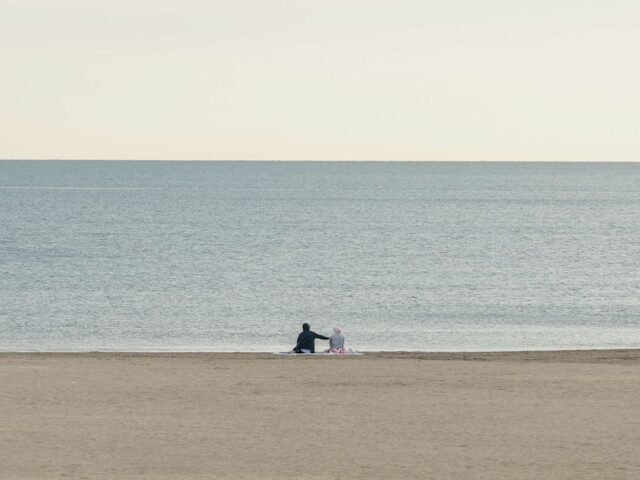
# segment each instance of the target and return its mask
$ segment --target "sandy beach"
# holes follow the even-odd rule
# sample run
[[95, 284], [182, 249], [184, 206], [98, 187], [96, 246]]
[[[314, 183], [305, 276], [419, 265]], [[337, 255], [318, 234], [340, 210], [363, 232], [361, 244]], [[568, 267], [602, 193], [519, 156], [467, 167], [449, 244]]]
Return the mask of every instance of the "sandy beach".
[[0, 354], [0, 475], [1, 479], [308, 479], [341, 478], [358, 479], [640, 479], [640, 349], [569, 352], [457, 353], [374, 353], [359, 357], [279, 357], [268, 354], [165, 353], [159, 354], [97, 353], [75, 354]]

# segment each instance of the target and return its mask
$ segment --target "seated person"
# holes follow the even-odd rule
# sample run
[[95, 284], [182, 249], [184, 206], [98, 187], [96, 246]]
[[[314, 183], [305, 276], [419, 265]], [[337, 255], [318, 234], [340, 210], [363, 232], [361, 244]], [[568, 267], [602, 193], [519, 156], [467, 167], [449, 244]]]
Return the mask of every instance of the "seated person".
[[340, 327], [334, 327], [334, 334], [330, 337], [329, 342], [329, 348], [328, 352], [337, 353], [345, 353], [348, 351], [344, 348], [345, 338], [341, 332], [342, 332]]
[[303, 331], [298, 335], [297, 343], [292, 352], [299, 353], [315, 353], [315, 339], [329, 340], [329, 338], [316, 333], [310, 330], [310, 326], [307, 322], [302, 325]]

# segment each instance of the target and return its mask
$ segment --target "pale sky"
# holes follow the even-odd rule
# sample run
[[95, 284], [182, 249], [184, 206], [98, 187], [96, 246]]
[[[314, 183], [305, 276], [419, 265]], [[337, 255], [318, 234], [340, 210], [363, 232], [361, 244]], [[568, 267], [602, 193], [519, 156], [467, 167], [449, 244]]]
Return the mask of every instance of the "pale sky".
[[640, 0], [227, 0], [0, 0], [0, 158], [139, 159], [492, 160], [639, 161], [640, 155]]

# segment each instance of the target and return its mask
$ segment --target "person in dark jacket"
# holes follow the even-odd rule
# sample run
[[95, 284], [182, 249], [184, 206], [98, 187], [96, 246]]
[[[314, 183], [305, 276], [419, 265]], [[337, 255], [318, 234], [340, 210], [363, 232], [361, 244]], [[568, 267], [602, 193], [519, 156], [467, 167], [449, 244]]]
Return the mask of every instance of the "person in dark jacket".
[[292, 352], [299, 353], [315, 353], [315, 339], [329, 340], [329, 338], [325, 336], [316, 333], [310, 330], [310, 326], [307, 322], [302, 325], [303, 331], [298, 335], [297, 343]]

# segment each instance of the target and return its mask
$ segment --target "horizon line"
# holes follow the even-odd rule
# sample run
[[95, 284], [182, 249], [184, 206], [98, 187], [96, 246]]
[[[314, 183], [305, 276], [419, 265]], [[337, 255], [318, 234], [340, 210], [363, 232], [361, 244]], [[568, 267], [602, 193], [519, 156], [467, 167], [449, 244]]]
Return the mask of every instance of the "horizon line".
[[325, 159], [320, 160], [300, 159], [293, 160], [289, 159], [175, 159], [169, 158], [153, 159], [149, 158], [143, 159], [111, 158], [0, 158], [0, 161], [66, 161], [105, 162], [109, 161], [124, 162], [282, 162], [286, 162], [345, 163], [452, 163], [640, 163], [640, 160], [432, 160], [427, 159], [419, 160], [408, 160], [400, 159], [396, 160], [382, 159], [341, 159], [337, 160]]

